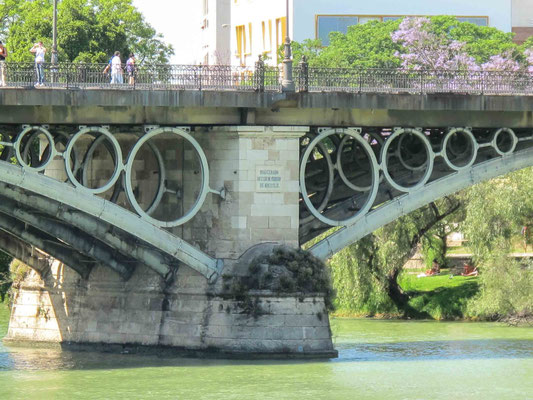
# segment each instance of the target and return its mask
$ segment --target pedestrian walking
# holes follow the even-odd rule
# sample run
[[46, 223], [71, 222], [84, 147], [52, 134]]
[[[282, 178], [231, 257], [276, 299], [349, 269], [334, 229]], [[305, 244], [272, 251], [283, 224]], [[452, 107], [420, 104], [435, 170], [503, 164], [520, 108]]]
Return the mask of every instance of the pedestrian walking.
[[133, 53], [130, 53], [130, 55], [126, 63], [126, 71], [128, 75], [128, 83], [132, 86], [135, 82], [135, 58]]
[[111, 61], [111, 84], [122, 84], [123, 82], [123, 75], [122, 64], [119, 51], [114, 52], [114, 56]]
[[37, 77], [37, 81], [35, 86], [44, 86], [44, 65], [45, 59], [46, 49], [43, 45], [42, 41], [37, 42], [39, 43], [34, 44], [30, 51], [35, 54], [35, 66]]
[[7, 57], [7, 50], [6, 48], [0, 40], [0, 86], [6, 86], [6, 68], [5, 61]]

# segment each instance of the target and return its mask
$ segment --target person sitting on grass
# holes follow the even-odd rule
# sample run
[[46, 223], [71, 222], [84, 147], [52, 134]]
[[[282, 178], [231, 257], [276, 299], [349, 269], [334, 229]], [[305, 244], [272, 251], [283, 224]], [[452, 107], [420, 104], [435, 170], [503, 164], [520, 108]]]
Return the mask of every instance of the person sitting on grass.
[[471, 263], [467, 262], [465, 262], [463, 268], [463, 273], [460, 274], [463, 276], [477, 276], [478, 274], [478, 272], [477, 267], [473, 266]]
[[437, 260], [435, 259], [433, 259], [432, 263], [432, 267], [431, 269], [427, 269], [424, 273], [419, 274], [417, 277], [425, 277], [432, 276], [440, 274], [440, 266]]

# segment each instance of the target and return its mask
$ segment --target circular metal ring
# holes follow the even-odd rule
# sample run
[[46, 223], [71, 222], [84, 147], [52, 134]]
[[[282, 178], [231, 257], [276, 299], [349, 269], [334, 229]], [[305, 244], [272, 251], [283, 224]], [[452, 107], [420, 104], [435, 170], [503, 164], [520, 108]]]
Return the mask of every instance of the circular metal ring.
[[[18, 162], [22, 167], [31, 169], [37, 172], [43, 171], [51, 162], [58, 153], [55, 149], [55, 145], [54, 140], [52, 136], [48, 130], [43, 127], [39, 126], [28, 126], [18, 135], [14, 144], [15, 151], [15, 155]], [[27, 164], [24, 160], [24, 154], [22, 154], [20, 147], [22, 143], [22, 139], [30, 132], [35, 132], [30, 136], [30, 140], [36, 137], [40, 133], [44, 134], [48, 141], [50, 146], [51, 150], [47, 158], [43, 164], [37, 167], [33, 167]]]
[[[448, 167], [456, 171], [458, 171], [469, 168], [473, 165], [476, 159], [479, 147], [479, 146], [473, 134], [469, 129], [461, 128], [452, 128], [446, 135], [443, 141], [441, 155], [445, 161]], [[451, 162], [448, 156], [447, 151], [447, 146], [452, 136], [457, 133], [464, 133], [470, 141], [472, 148], [472, 156], [468, 163], [464, 166], [457, 166]]]
[[[410, 192], [418, 189], [424, 185], [429, 179], [432, 173], [435, 154], [432, 149], [431, 143], [429, 141], [422, 132], [411, 128], [404, 129], [398, 129], [391, 135], [385, 143], [382, 149], [381, 160], [381, 168], [386, 179], [390, 186], [399, 191], [404, 192]], [[398, 184], [393, 180], [388, 171], [388, 165], [387, 152], [392, 142], [399, 136], [405, 133], [411, 133], [421, 139], [425, 146], [428, 159], [426, 166], [426, 172], [420, 181], [415, 185], [410, 187], [406, 187]]]
[[351, 137], [347, 135], [340, 141], [339, 148], [337, 152], [336, 167], [338, 171], [340, 177], [344, 184], [349, 188], [355, 191], [366, 192], [372, 188], [372, 184], [366, 186], [362, 186], [356, 185], [349, 181], [345, 174], [343, 169], [341, 157], [342, 157], [342, 152], [343, 148], [346, 143]]
[[[362, 138], [359, 134], [349, 130], [337, 129], [328, 129], [323, 131], [310, 142], [303, 155], [300, 167], [300, 189], [302, 198], [308, 209], [317, 219], [326, 224], [332, 226], [351, 225], [361, 218], [365, 213], [369, 211], [376, 197], [378, 189], [379, 172], [379, 168], [376, 157], [367, 141]], [[305, 178], [305, 170], [308, 159], [310, 155], [317, 143], [328, 137], [339, 133], [347, 135], [353, 138], [363, 147], [371, 161], [372, 185], [372, 189], [363, 207], [353, 216], [343, 221], [339, 221], [328, 218], [316, 210], [310, 200], [306, 189]]]
[[412, 166], [407, 163], [403, 158], [401, 150], [403, 142], [407, 135], [403, 134], [399, 139], [399, 142], [397, 152], [396, 150], [396, 155], [398, 158], [403, 167], [409, 170], [414, 171], [419, 171], [425, 168], [427, 163], [427, 160], [421, 165], [417, 167]]
[[[88, 127], [82, 129], [78, 132], [68, 141], [66, 149], [63, 155], [66, 172], [70, 182], [77, 188], [87, 191], [93, 194], [99, 194], [107, 191], [116, 183], [124, 167], [122, 163], [122, 151], [116, 138], [107, 129], [100, 127]], [[97, 188], [89, 188], [85, 186], [76, 179], [73, 171], [70, 165], [70, 158], [76, 142], [80, 137], [86, 134], [90, 134], [92, 133], [99, 133], [107, 138], [111, 142], [115, 154], [113, 158], [115, 162], [115, 166], [113, 174], [106, 184], [104, 186]], [[97, 138], [94, 140], [98, 140], [98, 136]]]
[[[334, 180], [334, 166], [331, 160], [330, 155], [325, 147], [321, 141], [316, 145], [323, 151], [321, 152], [326, 160], [328, 171], [328, 181], [324, 198], [316, 209], [319, 213], [323, 211], [327, 205], [331, 196], [333, 190]], [[313, 214], [300, 219], [300, 223], [303, 224], [311, 221], [314, 216]]]
[[[87, 175], [89, 170], [85, 167], [91, 162], [97, 147], [104, 141], [104, 145], [110, 153], [114, 163], [117, 161], [114, 158], [114, 153], [113, 148], [110, 149], [109, 142], [106, 141], [106, 136], [100, 135], [93, 141], [89, 147], [86, 152], [82, 163], [78, 165], [76, 163], [73, 172], [75, 176], [77, 172], [81, 167], [81, 182], [83, 186], [88, 187], [88, 183], [89, 179]], [[121, 173], [122, 179], [119, 178], [114, 186], [113, 192], [108, 200], [115, 204], [120, 194], [123, 190], [123, 177]]]
[[[163, 127], [152, 130], [140, 138], [131, 150], [128, 156], [125, 168], [125, 187], [127, 197], [131, 205], [140, 216], [154, 225], [160, 227], [175, 227], [186, 223], [196, 215], [202, 206], [208, 193], [210, 192], [209, 183], [209, 168], [206, 156], [198, 142], [188, 133], [184, 130], [179, 128], [173, 128]], [[142, 208], [135, 197], [131, 183], [132, 177], [133, 164], [136, 156], [143, 144], [154, 137], [164, 133], [172, 133], [182, 138], [190, 143], [194, 148], [199, 156], [202, 172], [202, 182], [200, 192], [193, 206], [188, 212], [178, 219], [171, 221], [161, 221], [152, 217], [145, 211]]]
[[[516, 135], [512, 129], [508, 128], [499, 128], [494, 134], [491, 144], [494, 149], [498, 154], [502, 156], [512, 154], [515, 149], [518, 142], [518, 139]], [[499, 135], [504, 132], [510, 134], [512, 140], [512, 144], [511, 148], [507, 151], [502, 151], [498, 146], [497, 140], [499, 136]]]

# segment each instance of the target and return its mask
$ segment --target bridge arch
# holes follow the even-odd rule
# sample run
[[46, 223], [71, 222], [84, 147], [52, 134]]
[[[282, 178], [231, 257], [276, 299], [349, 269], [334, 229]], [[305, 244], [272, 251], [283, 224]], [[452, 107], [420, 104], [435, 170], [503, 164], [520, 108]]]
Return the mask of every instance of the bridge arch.
[[82, 276], [87, 277], [95, 261], [104, 264], [119, 274], [124, 280], [131, 276], [136, 263], [143, 263], [165, 278], [170, 276], [179, 263], [185, 264], [209, 279], [215, 279], [222, 267], [221, 260], [214, 259], [175, 235], [156, 226], [125, 209], [87, 191], [77, 188], [23, 167], [0, 161], [0, 228], [5, 242], [13, 239], [16, 245], [4, 247], [8, 253], [15, 257], [20, 256], [27, 260], [31, 259], [28, 255], [32, 246], [45, 250], [48, 254], [70, 266]]
[[[301, 194], [310, 197], [301, 201], [301, 215], [307, 216], [321, 214], [319, 218], [305, 220], [300, 225], [300, 241], [306, 242], [329, 228], [326, 222], [333, 221], [328, 225], [342, 227], [311, 247], [310, 251], [319, 258], [326, 259], [377, 229], [408, 213], [445, 196], [486, 180], [533, 165], [533, 136], [530, 130], [514, 130], [505, 127], [494, 130], [451, 127], [446, 129], [397, 128], [393, 129], [370, 129], [371, 135], [362, 128], [352, 129], [320, 130], [309, 140], [301, 161], [300, 174]], [[331, 155], [310, 161], [308, 157], [321, 142], [323, 148], [329, 146]], [[347, 172], [348, 167], [341, 162], [340, 152], [351, 154], [351, 162], [359, 165]], [[313, 208], [313, 195], [323, 201], [324, 195], [329, 197], [329, 205]], [[356, 183], [364, 181], [372, 184], [347, 185], [340, 172]], [[348, 150], [343, 147], [346, 143], [346, 137], [353, 137], [359, 135]], [[331, 170], [338, 172], [333, 179], [337, 184], [337, 189], [331, 190]], [[323, 140], [337, 134], [337, 139], [324, 145]], [[389, 172], [393, 171], [403, 184], [397, 184]], [[310, 196], [306, 189], [310, 181], [314, 191]], [[371, 165], [361, 169], [361, 161], [367, 160]], [[377, 131], [383, 141], [373, 139]], [[375, 177], [375, 170], [379, 171], [379, 179]], [[394, 140], [398, 142], [391, 153]], [[368, 156], [370, 150], [377, 156]], [[402, 142], [411, 145], [402, 147]], [[368, 154], [362, 157], [358, 152]], [[369, 198], [373, 203], [368, 207]]]

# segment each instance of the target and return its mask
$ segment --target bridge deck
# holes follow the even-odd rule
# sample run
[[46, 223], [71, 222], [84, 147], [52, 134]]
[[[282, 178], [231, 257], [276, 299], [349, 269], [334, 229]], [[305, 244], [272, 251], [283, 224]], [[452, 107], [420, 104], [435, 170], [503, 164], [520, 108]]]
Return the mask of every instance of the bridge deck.
[[195, 125], [306, 125], [347, 127], [352, 126], [453, 126], [496, 127], [507, 126], [516, 128], [529, 127], [533, 124], [533, 96], [482, 95], [478, 94], [442, 94], [311, 92], [284, 93], [274, 92], [185, 90], [77, 89], [42, 88], [36, 89], [9, 88], [0, 90], [0, 124], [147, 124], [170, 125], [182, 124]]

